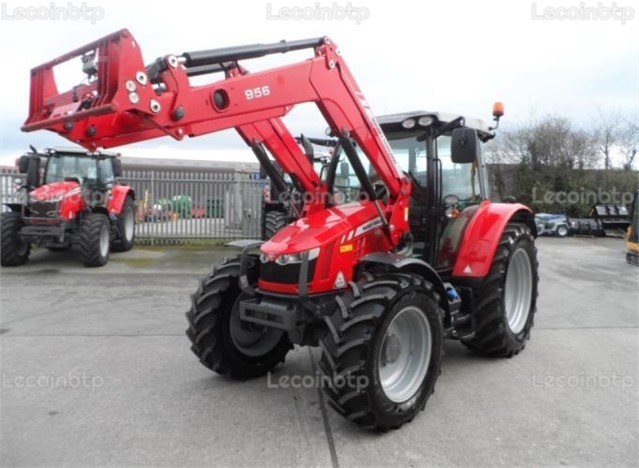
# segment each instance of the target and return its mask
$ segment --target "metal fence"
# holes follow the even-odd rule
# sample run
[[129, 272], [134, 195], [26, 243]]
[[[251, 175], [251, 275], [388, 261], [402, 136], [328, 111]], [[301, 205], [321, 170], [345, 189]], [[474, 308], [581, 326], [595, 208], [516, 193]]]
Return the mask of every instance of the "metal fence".
[[[222, 172], [191, 171], [156, 169], [124, 169], [120, 182], [131, 186], [136, 194], [137, 213], [136, 236], [139, 243], [154, 244], [185, 243], [194, 240], [226, 240], [242, 238], [260, 238], [261, 199], [265, 181], [259, 180], [256, 174], [232, 171]], [[5, 170], [0, 171], [0, 198], [2, 203], [15, 201], [14, 179], [19, 176], [15, 171]]]

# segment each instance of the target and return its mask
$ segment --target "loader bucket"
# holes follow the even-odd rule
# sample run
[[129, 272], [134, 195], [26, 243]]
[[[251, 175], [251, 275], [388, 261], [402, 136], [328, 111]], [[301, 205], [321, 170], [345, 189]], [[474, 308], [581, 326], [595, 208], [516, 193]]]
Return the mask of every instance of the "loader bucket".
[[[100, 116], [105, 117], [112, 113], [114, 118], [135, 110], [144, 111], [142, 103], [147, 102], [153, 96], [153, 90], [147, 79], [141, 53], [135, 40], [128, 30], [123, 29], [70, 52], [32, 69], [31, 75], [29, 116], [21, 129], [26, 132], [43, 129], [51, 130], [70, 140], [77, 142], [88, 148], [92, 147], [91, 139], [99, 130]], [[78, 85], [66, 90], [59, 90], [54, 74], [54, 68], [63, 63], [78, 59]], [[131, 96], [135, 92], [138, 96]]]

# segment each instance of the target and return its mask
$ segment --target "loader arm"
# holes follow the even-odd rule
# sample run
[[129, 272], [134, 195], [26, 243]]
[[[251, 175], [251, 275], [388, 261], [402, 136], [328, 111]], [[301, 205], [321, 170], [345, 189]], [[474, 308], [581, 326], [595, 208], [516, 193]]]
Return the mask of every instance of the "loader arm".
[[[179, 140], [233, 128], [248, 142], [253, 143], [257, 140], [265, 145], [286, 171], [294, 174], [302, 180], [305, 189], [317, 190], [320, 184], [311, 164], [301, 163], [301, 151], [279, 119], [287, 114], [297, 104], [311, 102], [316, 104], [335, 136], [353, 139], [369, 160], [389, 191], [389, 204], [384, 207], [388, 212], [401, 199], [408, 199], [411, 185], [396, 164], [389, 146], [363, 96], [334, 43], [327, 38], [321, 38], [272, 44], [234, 47], [166, 56], [148, 67], [144, 66], [139, 46], [127, 30], [122, 30], [32, 69], [30, 114], [22, 129], [26, 131], [48, 129], [89, 149], [112, 147], [168, 135]], [[191, 86], [189, 76], [224, 69], [226, 64], [271, 54], [313, 48], [315, 57], [300, 62], [254, 73], [227, 73], [226, 78], [204, 86]], [[82, 57], [89, 75], [89, 81], [63, 93], [57, 90], [52, 67], [76, 57]]]

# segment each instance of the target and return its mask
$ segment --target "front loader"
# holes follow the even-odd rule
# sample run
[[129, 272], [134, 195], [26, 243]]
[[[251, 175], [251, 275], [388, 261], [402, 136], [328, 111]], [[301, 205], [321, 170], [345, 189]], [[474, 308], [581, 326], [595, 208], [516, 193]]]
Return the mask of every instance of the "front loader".
[[[264, 45], [241, 46], [164, 56], [145, 67], [138, 44], [127, 30], [119, 31], [32, 70], [31, 107], [24, 131], [48, 129], [87, 148], [112, 147], [167, 135], [179, 140], [234, 127], [268, 168], [267, 150], [287, 174], [293, 174], [306, 195], [297, 220], [279, 231], [267, 242], [245, 242], [240, 256], [217, 265], [199, 284], [187, 315], [189, 340], [200, 363], [220, 374], [243, 379], [263, 376], [282, 362], [294, 345], [320, 346], [323, 389], [333, 409], [361, 426], [384, 430], [401, 427], [425, 407], [440, 372], [443, 339], [457, 339], [474, 352], [492, 356], [512, 357], [524, 348], [533, 325], [538, 283], [534, 219], [530, 209], [520, 204], [500, 204], [487, 201], [480, 145], [494, 137], [494, 128], [462, 116], [418, 111], [375, 119], [336, 45], [326, 37]], [[280, 121], [296, 104], [314, 102], [328, 124], [330, 137], [336, 140], [335, 156], [320, 177]], [[238, 62], [271, 54], [300, 50], [313, 51], [309, 59], [249, 74]], [[58, 91], [51, 72], [54, 65], [80, 57], [87, 82], [65, 92]], [[188, 77], [203, 74], [221, 77], [208, 85], [192, 86]], [[497, 105], [493, 113], [497, 121], [504, 111]]]

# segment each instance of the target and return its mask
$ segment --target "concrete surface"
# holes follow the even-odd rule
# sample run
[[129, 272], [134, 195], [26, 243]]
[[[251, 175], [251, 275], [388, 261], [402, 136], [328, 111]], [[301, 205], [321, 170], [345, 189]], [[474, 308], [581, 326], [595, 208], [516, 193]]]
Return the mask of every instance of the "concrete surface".
[[272, 377], [241, 383], [216, 376], [197, 362], [183, 333], [189, 297], [201, 275], [228, 252], [220, 248], [207, 251], [135, 249], [127, 254], [114, 254], [110, 263], [102, 269], [85, 269], [73, 255], [36, 251], [27, 266], [1, 270], [0, 312], [0, 466], [186, 465], [277, 466], [406, 466], [585, 465], [638, 466], [638, 363], [639, 269], [625, 264], [623, 242], [617, 239], [543, 238], [538, 241], [541, 276], [539, 307], [531, 340], [523, 353], [512, 359], [488, 359], [475, 356], [456, 343], [447, 343], [442, 375], [424, 413], [398, 431], [380, 435], [362, 430], [327, 409], [316, 388], [272, 388], [281, 375], [313, 376], [317, 351], [295, 349]]

